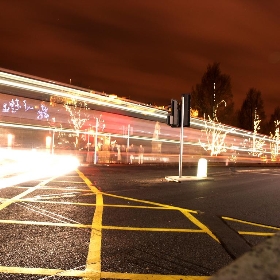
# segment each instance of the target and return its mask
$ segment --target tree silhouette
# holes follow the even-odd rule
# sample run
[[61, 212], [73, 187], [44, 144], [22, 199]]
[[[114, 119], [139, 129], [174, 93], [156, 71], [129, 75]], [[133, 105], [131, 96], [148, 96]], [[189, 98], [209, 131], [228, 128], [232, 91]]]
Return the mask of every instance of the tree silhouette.
[[277, 106], [274, 111], [272, 115], [271, 113], [270, 119], [267, 124], [266, 127], [265, 133], [269, 135], [272, 134], [274, 134], [275, 130], [275, 122], [280, 120], [280, 106]]
[[[260, 91], [254, 88], [250, 88], [242, 105], [241, 108], [238, 113], [238, 127], [242, 128], [247, 130], [254, 131], [254, 124], [255, 114], [257, 114], [259, 118], [260, 121], [264, 122], [266, 117], [265, 113], [264, 108], [263, 100]], [[264, 128], [260, 127], [260, 133], [264, 133]]]
[[[234, 105], [233, 101], [233, 97], [231, 89], [231, 81], [230, 76], [226, 74], [222, 74], [220, 68], [220, 64], [216, 62], [211, 65], [209, 64], [206, 71], [203, 75], [200, 83], [193, 87], [191, 95], [192, 109], [198, 111], [198, 116], [208, 119], [208, 117], [213, 118], [217, 117], [221, 123], [231, 124], [232, 117]], [[218, 104], [220, 104], [223, 100], [227, 106], [219, 106], [219, 110], [216, 110]]]

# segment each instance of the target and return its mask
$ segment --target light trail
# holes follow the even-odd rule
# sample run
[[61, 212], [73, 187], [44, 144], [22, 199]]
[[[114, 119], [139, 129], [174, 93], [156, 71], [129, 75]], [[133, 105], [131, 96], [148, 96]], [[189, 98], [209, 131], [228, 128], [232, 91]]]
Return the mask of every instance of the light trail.
[[[0, 95], [3, 102], [2, 113], [3, 117], [0, 123], [0, 128], [10, 133], [22, 129], [28, 131], [48, 132], [49, 144], [52, 148], [52, 152], [57, 151], [58, 145], [54, 143], [54, 138], [65, 137], [80, 136], [87, 140], [92, 146], [97, 138], [109, 141], [127, 142], [127, 149], [130, 142], [152, 146], [154, 150], [157, 144], [159, 148], [158, 157], [150, 156], [145, 159], [154, 162], [171, 162], [178, 152], [177, 145], [180, 144], [179, 128], [171, 128], [164, 124], [168, 115], [167, 111], [156, 107], [108, 94], [77, 87], [19, 73], [0, 68], [0, 87], [12, 89]], [[196, 160], [200, 157], [204, 157], [210, 160], [220, 162], [227, 160], [235, 162], [252, 162], [261, 163], [269, 161], [273, 162], [277, 161], [280, 142], [268, 136], [207, 120], [198, 118], [191, 118], [191, 128], [185, 128], [186, 132], [183, 141], [183, 146], [192, 149], [192, 153], [183, 155], [187, 159], [195, 155]], [[50, 101], [52, 97], [70, 100], [75, 99], [79, 102], [92, 105], [88, 109], [89, 119], [85, 127], [78, 130], [71, 128], [71, 123], [62, 103], [57, 103], [52, 109]], [[39, 121], [30, 116], [26, 106], [30, 101], [30, 106], [39, 108], [43, 102], [49, 117]], [[102, 114], [104, 118], [105, 131], [99, 129], [93, 120], [99, 119]], [[155, 139], [155, 121], [160, 124], [161, 130]], [[16, 101], [19, 107], [11, 109], [10, 104]], [[55, 127], [56, 123], [51, 124], [51, 119], [55, 119], [60, 126]], [[213, 143], [214, 139], [219, 140], [219, 134], [222, 142]], [[168, 154], [174, 155], [166, 160]], [[15, 92], [15, 96], [11, 96], [10, 92]], [[28, 99], [29, 92], [33, 99]], [[18, 141], [18, 135], [13, 141]], [[76, 147], [77, 143], [71, 142]], [[109, 110], [115, 109], [114, 113]], [[133, 131], [127, 130], [131, 127]], [[165, 146], [165, 151], [161, 148]]]

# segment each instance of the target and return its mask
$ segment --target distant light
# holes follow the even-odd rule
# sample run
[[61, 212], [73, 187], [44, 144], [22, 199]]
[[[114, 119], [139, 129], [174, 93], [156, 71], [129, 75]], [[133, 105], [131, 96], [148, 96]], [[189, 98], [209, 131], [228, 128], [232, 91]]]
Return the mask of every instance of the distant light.
[[8, 134], [7, 137], [8, 147], [11, 148], [13, 144], [13, 137], [15, 137], [11, 134]]

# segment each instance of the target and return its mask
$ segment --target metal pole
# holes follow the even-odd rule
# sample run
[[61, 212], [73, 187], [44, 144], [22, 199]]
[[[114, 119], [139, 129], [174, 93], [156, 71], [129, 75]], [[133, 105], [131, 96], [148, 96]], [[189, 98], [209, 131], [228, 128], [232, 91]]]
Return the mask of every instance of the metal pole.
[[86, 162], [90, 162], [90, 158], [89, 147], [89, 142], [90, 134], [90, 130], [88, 127], [88, 138], [87, 147], [87, 151]]
[[89, 151], [89, 145], [90, 141], [89, 143], [90, 133], [90, 129], [88, 129], [88, 136], [87, 149], [88, 153]]
[[98, 163], [97, 162], [97, 141], [98, 129], [99, 121], [98, 123], [98, 118], [96, 118], [96, 126], [95, 141], [94, 156], [94, 164]]
[[184, 142], [183, 137], [184, 117], [184, 96], [182, 96], [181, 109], [181, 121], [180, 138], [180, 147], [179, 164], [179, 178], [183, 177], [182, 176], [182, 166], [183, 150], [183, 140]]
[[52, 133], [52, 156], [54, 153], [54, 138], [55, 130], [53, 130]]
[[130, 130], [130, 124], [128, 124], [127, 137], [127, 148], [129, 148], [129, 144]]

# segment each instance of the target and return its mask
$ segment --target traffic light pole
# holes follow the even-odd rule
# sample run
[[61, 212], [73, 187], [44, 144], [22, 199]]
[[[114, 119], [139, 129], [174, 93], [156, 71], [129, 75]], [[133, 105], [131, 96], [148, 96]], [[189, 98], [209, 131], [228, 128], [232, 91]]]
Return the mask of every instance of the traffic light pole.
[[167, 124], [172, 127], [180, 127], [180, 144], [179, 163], [179, 178], [183, 177], [182, 176], [182, 168], [183, 156], [184, 134], [184, 127], [190, 127], [190, 94], [183, 94], [181, 98], [181, 104], [176, 100], [172, 99], [171, 102], [171, 111], [166, 120]]

